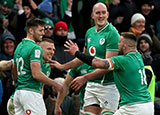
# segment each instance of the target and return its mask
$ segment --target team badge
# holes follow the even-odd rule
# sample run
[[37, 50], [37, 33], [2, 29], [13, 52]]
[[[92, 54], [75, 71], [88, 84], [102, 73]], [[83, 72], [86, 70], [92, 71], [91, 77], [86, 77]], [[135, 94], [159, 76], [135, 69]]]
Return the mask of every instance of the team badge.
[[40, 58], [40, 50], [35, 50], [35, 58]]
[[94, 56], [96, 54], [96, 50], [95, 47], [91, 46], [89, 49], [89, 52], [91, 56]]
[[87, 72], [87, 70], [86, 69], [82, 69], [80, 72], [82, 73], [80, 74], [86, 74]]
[[105, 39], [103, 38], [101, 38], [99, 42], [101, 46], [102, 45], [105, 43]]
[[48, 77], [50, 74], [50, 72], [48, 70], [46, 74]]

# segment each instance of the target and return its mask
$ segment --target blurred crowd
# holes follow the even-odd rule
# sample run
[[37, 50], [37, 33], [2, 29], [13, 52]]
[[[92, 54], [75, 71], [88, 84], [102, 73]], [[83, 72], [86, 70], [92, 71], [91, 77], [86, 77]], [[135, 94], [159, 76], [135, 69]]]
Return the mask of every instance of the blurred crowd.
[[[137, 37], [137, 49], [142, 55], [145, 66], [149, 65], [152, 67], [153, 71], [146, 72], [148, 80], [148, 85], [153, 80], [152, 77], [154, 77], [154, 83], [155, 91], [153, 96], [155, 103], [155, 115], [160, 115], [160, 15], [160, 0], [0, 0], [0, 60], [9, 60], [13, 59], [14, 51], [16, 47], [26, 35], [26, 30], [25, 25], [27, 20], [32, 19], [36, 17], [41, 19], [46, 22], [45, 29], [45, 38], [49, 38], [53, 40], [55, 45], [55, 53], [52, 59], [57, 61], [62, 64], [66, 63], [75, 57], [64, 51], [65, 49], [64, 45], [65, 41], [70, 40], [77, 43], [81, 51], [83, 50], [85, 39], [85, 33], [90, 27], [94, 26], [94, 22], [92, 18], [91, 19], [92, 8], [95, 3], [100, 2], [105, 3], [108, 9], [109, 14], [108, 21], [110, 23], [117, 29], [119, 33], [129, 31], [134, 33]], [[0, 71], [0, 113], [4, 112], [4, 115], [7, 115], [7, 103], [15, 88], [13, 82], [12, 83], [11, 71]], [[79, 92], [76, 92], [71, 90], [63, 105], [67, 112], [69, 112], [64, 115], [78, 115], [79, 113], [80, 104], [78, 96]], [[55, 101], [57, 94], [51, 87], [45, 85], [44, 90], [44, 98], [47, 109], [49, 111], [48, 115], [53, 115]], [[51, 72], [50, 78], [54, 79], [59, 77], [64, 79], [68, 71], [69, 70], [60, 70], [53, 68]]]

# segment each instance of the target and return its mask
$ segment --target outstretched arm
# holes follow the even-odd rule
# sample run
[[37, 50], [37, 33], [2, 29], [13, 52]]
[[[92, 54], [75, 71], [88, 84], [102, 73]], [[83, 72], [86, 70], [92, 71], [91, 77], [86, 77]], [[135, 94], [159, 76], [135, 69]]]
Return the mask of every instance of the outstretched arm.
[[58, 92], [56, 103], [54, 112], [55, 114], [56, 115], [62, 115], [61, 109], [60, 106], [62, 103], [66, 95], [67, 96], [69, 92], [69, 85], [73, 79], [68, 73], [63, 84], [63, 91], [62, 92]]
[[2, 71], [6, 70], [10, 70], [12, 65], [11, 60], [7, 61], [6, 60], [2, 60], [1, 62], [0, 60], [0, 70]]
[[[65, 51], [70, 53], [72, 55], [76, 57], [85, 63], [87, 63], [87, 64], [97, 68], [108, 69], [110, 69], [113, 64], [112, 63], [111, 59], [107, 58], [110, 57], [111, 57], [113, 56], [109, 54], [111, 54], [114, 52], [109, 52], [106, 56], [107, 59], [103, 59], [96, 57], [87, 55], [79, 51], [78, 47], [76, 43], [74, 43], [70, 40], [69, 42], [66, 42], [65, 47], [69, 49], [65, 50]], [[117, 55], [116, 53], [115, 55]]]

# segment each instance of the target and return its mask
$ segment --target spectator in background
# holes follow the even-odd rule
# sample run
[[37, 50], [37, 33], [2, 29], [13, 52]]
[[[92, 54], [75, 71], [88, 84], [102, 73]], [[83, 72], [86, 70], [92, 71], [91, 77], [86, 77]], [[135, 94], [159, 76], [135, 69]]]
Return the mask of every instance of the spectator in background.
[[143, 61], [145, 66], [145, 71], [147, 79], [147, 84], [148, 90], [151, 96], [152, 101], [154, 102], [155, 94], [155, 77], [152, 67], [151, 67], [153, 59], [152, 56], [152, 41], [151, 37], [147, 34], [143, 33], [145, 34], [140, 35], [137, 42], [137, 48], [140, 53], [142, 56]]
[[[16, 47], [16, 40], [14, 36], [10, 33], [4, 33], [1, 38], [2, 40], [1, 45], [0, 60], [9, 60], [13, 59], [14, 51]], [[10, 71], [6, 71], [2, 72], [1, 76], [3, 88], [3, 94], [2, 103], [0, 107], [0, 113], [4, 112], [3, 113], [5, 114], [6, 113], [7, 115], [7, 111], [6, 107], [7, 101], [11, 95], [14, 91], [14, 87], [12, 84], [13, 79], [12, 81], [11, 71], [9, 70]]]
[[[62, 64], [63, 64], [73, 59], [75, 57], [73, 56], [68, 53], [63, 51], [67, 48], [64, 47], [65, 40], [66, 41], [69, 39], [67, 38], [68, 32], [68, 27], [66, 23], [62, 21], [60, 21], [56, 23], [54, 27], [53, 42], [54, 40], [55, 48], [55, 53], [52, 59], [57, 61]], [[55, 68], [53, 68], [51, 72], [51, 77], [55, 77], [53, 78], [60, 77], [65, 77], [65, 76], [67, 73], [67, 71], [65, 70], [62, 71]]]
[[145, 30], [145, 18], [142, 14], [138, 13], [134, 14], [131, 18], [131, 26], [129, 31], [133, 32], [136, 36], [137, 36], [141, 35], [144, 30]]
[[26, 23], [26, 22], [28, 19], [32, 19], [36, 17], [35, 16], [32, 12], [32, 9], [30, 3], [26, 0], [21, 1], [23, 0], [16, 0], [16, 4], [18, 9], [17, 21], [18, 19], [17, 24], [18, 22], [17, 28], [18, 30], [16, 34], [17, 35], [16, 39], [17, 37], [17, 43], [20, 43], [23, 38], [26, 37], [26, 29], [25, 31], [26, 27], [25, 29]]
[[54, 36], [55, 50], [56, 48], [55, 52], [55, 56], [58, 60], [57, 61], [62, 64], [63, 64], [73, 59], [74, 57], [68, 53], [63, 51], [67, 48], [64, 47], [64, 43], [69, 39], [67, 38], [68, 32], [68, 27], [66, 23], [62, 21], [60, 21], [56, 23], [54, 29]]
[[9, 30], [13, 35], [16, 30], [15, 29], [17, 25], [16, 15], [16, 11], [17, 10], [13, 9], [14, 5], [14, 0], [1, 0], [0, 3], [0, 15], [1, 25], [0, 23], [1, 27], [1, 32], [3, 33], [4, 30]]
[[43, 0], [38, 6], [39, 9], [45, 11], [47, 14], [52, 15], [53, 10], [52, 1], [53, 0]]
[[54, 26], [53, 21], [48, 18], [44, 18], [41, 20], [45, 21], [46, 25], [45, 26], [45, 33], [44, 37], [45, 37], [49, 38], [53, 40], [53, 34]]
[[152, 4], [152, 0], [142, 0], [140, 3], [140, 7], [138, 12], [139, 12], [144, 16], [146, 21], [145, 24], [145, 28], [153, 28], [155, 32], [157, 31], [155, 25], [156, 27], [156, 21], [157, 23], [158, 19], [160, 19], [157, 15], [159, 15], [159, 13], [157, 9], [155, 8], [153, 2]]
[[137, 48], [140, 53], [141, 53], [143, 60], [144, 64], [147, 65], [151, 65], [153, 60], [152, 56], [151, 52], [152, 54], [152, 44], [153, 42], [151, 38], [148, 34], [143, 34], [139, 36], [138, 41]]
[[120, 6], [120, 0], [113, 0], [111, 4], [110, 5], [109, 10], [108, 8], [109, 13], [110, 17], [109, 15], [108, 21], [112, 23], [116, 28], [116, 30], [117, 28], [119, 32], [120, 31], [122, 30], [118, 27], [121, 26], [122, 23], [124, 18], [124, 6], [123, 8], [121, 4]]

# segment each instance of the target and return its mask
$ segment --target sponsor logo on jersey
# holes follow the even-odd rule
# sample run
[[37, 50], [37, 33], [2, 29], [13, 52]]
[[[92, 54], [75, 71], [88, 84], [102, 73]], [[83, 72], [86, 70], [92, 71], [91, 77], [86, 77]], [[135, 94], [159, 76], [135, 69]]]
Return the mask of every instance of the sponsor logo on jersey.
[[105, 43], [105, 39], [103, 38], [102, 37], [99, 41], [100, 45], [103, 45]]
[[27, 115], [31, 115], [31, 110], [27, 109], [26, 112]]
[[40, 50], [35, 50], [35, 58], [40, 58]]
[[96, 50], [94, 46], [92, 46], [89, 48], [89, 52], [91, 56], [94, 56], [96, 54]]

